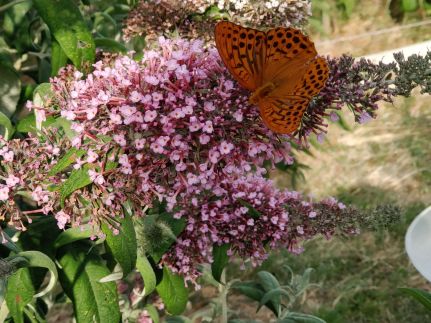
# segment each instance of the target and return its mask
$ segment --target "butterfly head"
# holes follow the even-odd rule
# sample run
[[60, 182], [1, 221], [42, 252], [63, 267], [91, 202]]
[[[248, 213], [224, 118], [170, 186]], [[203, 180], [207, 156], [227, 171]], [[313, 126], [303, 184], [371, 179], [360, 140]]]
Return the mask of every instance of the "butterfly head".
[[276, 87], [276, 85], [275, 84], [271, 82], [268, 82], [266, 83], [255, 90], [252, 94], [249, 99], [249, 103], [253, 104], [257, 104], [260, 100], [268, 96]]

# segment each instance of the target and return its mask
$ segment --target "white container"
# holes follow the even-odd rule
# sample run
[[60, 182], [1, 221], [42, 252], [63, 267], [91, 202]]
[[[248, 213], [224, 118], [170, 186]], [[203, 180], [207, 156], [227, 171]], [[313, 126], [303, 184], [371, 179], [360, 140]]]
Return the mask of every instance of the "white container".
[[431, 206], [430, 206], [419, 214], [410, 225], [405, 236], [405, 245], [407, 253], [413, 265], [427, 280], [431, 282]]

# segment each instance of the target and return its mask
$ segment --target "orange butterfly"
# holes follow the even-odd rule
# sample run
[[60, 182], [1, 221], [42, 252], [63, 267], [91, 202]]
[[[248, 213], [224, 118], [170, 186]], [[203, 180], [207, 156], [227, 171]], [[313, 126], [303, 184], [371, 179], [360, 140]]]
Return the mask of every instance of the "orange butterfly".
[[215, 28], [215, 40], [218, 51], [225, 65], [241, 86], [253, 92], [249, 100], [253, 104], [258, 104], [261, 116], [267, 127], [275, 132], [285, 134], [291, 133], [298, 129], [303, 115], [313, 96], [317, 95], [324, 86], [329, 74], [328, 64], [324, 58], [318, 57], [313, 42], [298, 29], [280, 27], [269, 30], [265, 32], [243, 27], [227, 21], [220, 21]]

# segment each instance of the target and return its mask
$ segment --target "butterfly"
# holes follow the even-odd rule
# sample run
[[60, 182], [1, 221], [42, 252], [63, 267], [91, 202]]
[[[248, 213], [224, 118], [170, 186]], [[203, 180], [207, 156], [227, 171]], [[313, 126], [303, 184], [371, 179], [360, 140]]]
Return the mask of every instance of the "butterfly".
[[248, 102], [258, 105], [261, 116], [265, 125], [272, 131], [282, 134], [288, 134], [296, 131], [299, 127], [304, 113], [313, 97], [319, 93], [324, 86], [329, 74], [328, 64], [324, 58], [318, 56], [313, 42], [299, 30], [292, 28], [278, 27], [265, 32], [240, 26], [228, 21], [219, 21], [215, 27], [215, 40], [218, 51], [226, 67], [241, 86], [252, 92]]

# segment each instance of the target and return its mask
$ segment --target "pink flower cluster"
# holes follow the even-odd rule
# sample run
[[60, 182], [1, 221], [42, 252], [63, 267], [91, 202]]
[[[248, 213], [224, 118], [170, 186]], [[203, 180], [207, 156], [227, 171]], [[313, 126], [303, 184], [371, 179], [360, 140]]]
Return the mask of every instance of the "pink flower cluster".
[[271, 181], [257, 175], [250, 175], [237, 178], [227, 178], [221, 182], [221, 190], [216, 198], [209, 196], [199, 201], [193, 201], [183, 208], [182, 214], [187, 217], [185, 230], [178, 238], [174, 247], [164, 256], [163, 261], [176, 271], [184, 275], [193, 281], [198, 275], [197, 267], [199, 263], [213, 263], [212, 246], [217, 245], [229, 244], [228, 256], [239, 255], [243, 259], [250, 259], [253, 266], [260, 264], [268, 256], [268, 250], [286, 246], [291, 253], [299, 253], [303, 250], [299, 243], [322, 233], [327, 239], [337, 232], [345, 234], [358, 234], [357, 224], [359, 213], [332, 198], [317, 202], [305, 199], [302, 195], [297, 192], [283, 191], [276, 189]]
[[[20, 199], [24, 199], [28, 202], [34, 201], [37, 204], [43, 204], [43, 208], [36, 212], [47, 214], [53, 210], [53, 207], [56, 202], [55, 194], [47, 189], [49, 185], [57, 182], [57, 179], [47, 176], [51, 168], [56, 162], [60, 151], [57, 144], [54, 140], [47, 144], [41, 144], [38, 138], [30, 137], [26, 139], [6, 141], [0, 137], [0, 156], [1, 160], [0, 175], [0, 223], [4, 221], [15, 229], [25, 231], [27, 222], [31, 223], [32, 220], [30, 216], [34, 211], [21, 211], [16, 203]], [[2, 242], [5, 243], [6, 239], [1, 229]]]
[[[248, 104], [248, 97], [236, 86], [223, 66], [215, 49], [203, 50], [203, 45], [200, 41], [169, 40], [159, 38], [159, 51], [149, 50], [139, 62], [128, 56], [123, 56], [114, 60], [110, 66], [99, 62], [95, 64], [95, 70], [84, 79], [79, 72], [66, 71], [52, 82], [57, 102], [44, 112], [51, 114], [59, 114], [73, 123], [71, 127], [77, 134], [71, 145], [87, 151], [87, 155], [76, 161], [75, 168], [81, 168], [83, 163], [99, 165], [101, 170], [106, 157], [113, 148], [118, 149], [116, 160], [119, 165], [117, 169], [108, 171], [89, 170], [89, 175], [95, 185], [111, 190], [106, 186], [114, 185], [113, 191], [126, 189], [131, 190], [150, 205], [153, 197], [168, 200], [168, 209], [172, 209], [179, 200], [187, 199], [204, 191], [221, 191], [221, 181], [231, 174], [249, 173], [253, 167], [259, 172], [264, 172], [263, 161], [280, 162], [292, 162], [289, 153], [290, 145], [266, 129], [260, 120], [256, 108]], [[110, 179], [119, 175], [134, 179], [133, 183], [124, 181], [112, 183]]]

